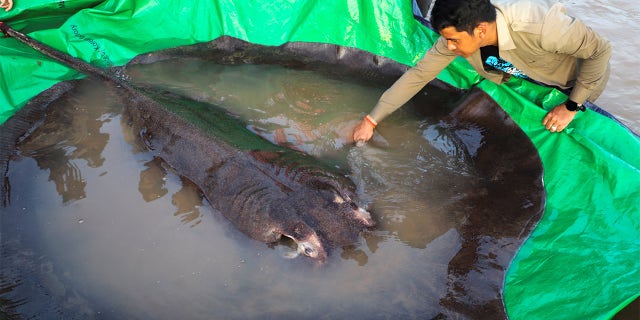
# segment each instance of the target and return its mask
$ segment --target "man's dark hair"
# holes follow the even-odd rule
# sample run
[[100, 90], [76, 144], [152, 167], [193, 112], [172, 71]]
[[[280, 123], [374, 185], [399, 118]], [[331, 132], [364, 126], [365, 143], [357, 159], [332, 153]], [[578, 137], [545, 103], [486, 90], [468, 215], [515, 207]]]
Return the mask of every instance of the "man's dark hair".
[[440, 31], [445, 28], [453, 26], [458, 32], [465, 31], [473, 35], [474, 28], [481, 22], [492, 22], [496, 20], [496, 10], [489, 0], [436, 0], [431, 12], [430, 22], [432, 26], [436, 31]]

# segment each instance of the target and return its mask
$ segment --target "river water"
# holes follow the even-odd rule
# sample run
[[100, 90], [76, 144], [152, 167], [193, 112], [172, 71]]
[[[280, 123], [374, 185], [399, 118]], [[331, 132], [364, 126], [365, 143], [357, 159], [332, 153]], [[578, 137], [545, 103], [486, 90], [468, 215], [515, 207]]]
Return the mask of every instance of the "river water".
[[[276, 66], [224, 66], [202, 61], [186, 59], [130, 68], [129, 73], [135, 83], [150, 83], [199, 100], [222, 105], [247, 121], [249, 129], [273, 141], [326, 159], [343, 159], [342, 165], [354, 168], [365, 206], [375, 197], [378, 229], [364, 236], [361, 243], [334, 252], [328, 264], [316, 268], [305, 258], [287, 259], [292, 250], [286, 243], [272, 247], [252, 240], [238, 231], [202, 197], [197, 188], [147, 152], [123, 117], [117, 93], [99, 82], [88, 80], [48, 108], [45, 121], [18, 145], [19, 157], [10, 163], [11, 199], [2, 220], [3, 245], [13, 249], [5, 251], [3, 270], [13, 270], [19, 284], [9, 296], [20, 301], [15, 309], [26, 316], [72, 318], [157, 319], [161, 318], [218, 319], [337, 317], [393, 318], [432, 317], [444, 311], [439, 302], [447, 293], [448, 263], [463, 245], [459, 228], [465, 221], [465, 208], [452, 209], [465, 198], [478, 179], [465, 151], [449, 136], [438, 119], [421, 119], [409, 111], [393, 115], [398, 129], [390, 130], [379, 143], [399, 146], [390, 150], [365, 147], [352, 150], [346, 133], [384, 90], [321, 77], [311, 71], [298, 71]], [[501, 268], [487, 271], [487, 296], [477, 295], [479, 299], [494, 299], [501, 282]]]
[[636, 36], [640, 29], [640, 8], [636, 2], [631, 0], [601, 0], [591, 1], [565, 0], [561, 2], [566, 4], [568, 13], [579, 18], [596, 31], [610, 41], [613, 47], [611, 62], [612, 72], [607, 86], [601, 97], [596, 101], [597, 105], [611, 113], [637, 133], [640, 133], [640, 73], [636, 70], [640, 63], [640, 37]]
[[[20, 157], [10, 163], [11, 203], [3, 211], [2, 232], [4, 248], [14, 248], [3, 255], [3, 270], [13, 270], [20, 276], [14, 285], [1, 284], [21, 299], [14, 306], [22, 315], [40, 318], [185, 319], [310, 318], [432, 318], [443, 311], [440, 298], [447, 294], [447, 264], [462, 245], [458, 228], [464, 213], [451, 214], [451, 205], [465, 196], [477, 177], [465, 151], [460, 149], [437, 119], [419, 119], [408, 110], [400, 110], [389, 119], [397, 129], [387, 131], [374, 143], [397, 145], [403, 152], [381, 152], [375, 148], [359, 149], [360, 154], [345, 154], [346, 135], [359, 116], [370, 109], [384, 89], [319, 78], [313, 74], [276, 67], [244, 66], [229, 67], [196, 61], [135, 67], [128, 72], [134, 81], [151, 82], [202, 101], [223, 105], [248, 121], [250, 129], [270, 140], [323, 158], [348, 159], [343, 165], [362, 170], [357, 177], [366, 204], [375, 198], [380, 230], [364, 236], [361, 243], [337, 251], [328, 265], [313, 270], [304, 258], [288, 259], [291, 249], [285, 245], [269, 246], [254, 241], [242, 234], [204, 200], [196, 187], [145, 151], [122, 117], [122, 109], [115, 92], [89, 80], [49, 108], [47, 120], [20, 145]], [[633, 71], [638, 64], [640, 17], [636, 3], [624, 0], [605, 1], [566, 1], [570, 11], [613, 42], [612, 78], [597, 104], [638, 132], [640, 128], [639, 94], [640, 75]], [[500, 284], [502, 279], [493, 279], [487, 285]], [[456, 310], [444, 310], [455, 317]]]

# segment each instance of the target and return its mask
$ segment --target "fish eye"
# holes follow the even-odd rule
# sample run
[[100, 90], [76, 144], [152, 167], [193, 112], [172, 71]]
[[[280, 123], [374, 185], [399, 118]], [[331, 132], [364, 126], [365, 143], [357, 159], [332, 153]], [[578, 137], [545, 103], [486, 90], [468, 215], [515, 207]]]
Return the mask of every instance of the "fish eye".
[[316, 250], [311, 246], [307, 243], [303, 243], [299, 244], [299, 251], [310, 257], [315, 258], [318, 254], [317, 250]]

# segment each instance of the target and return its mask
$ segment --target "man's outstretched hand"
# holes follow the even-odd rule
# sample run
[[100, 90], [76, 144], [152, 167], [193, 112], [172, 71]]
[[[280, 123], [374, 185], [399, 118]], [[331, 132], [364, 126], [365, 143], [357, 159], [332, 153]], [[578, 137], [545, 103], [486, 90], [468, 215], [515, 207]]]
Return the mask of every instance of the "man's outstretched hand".
[[359, 142], [365, 142], [369, 140], [370, 140], [373, 135], [374, 127], [375, 129], [374, 125], [365, 119], [364, 119], [354, 128], [353, 135], [354, 142], [358, 143]]

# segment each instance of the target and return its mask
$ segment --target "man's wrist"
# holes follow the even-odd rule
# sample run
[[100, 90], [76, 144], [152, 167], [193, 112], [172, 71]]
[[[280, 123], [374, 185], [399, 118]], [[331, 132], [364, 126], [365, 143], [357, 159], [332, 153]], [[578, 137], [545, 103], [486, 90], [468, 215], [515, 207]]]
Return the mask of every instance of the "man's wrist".
[[364, 120], [371, 124], [374, 128], [376, 127], [378, 123], [371, 117], [368, 115], [367, 114], [364, 118]]
[[565, 102], [565, 106], [567, 110], [576, 112], [579, 111], [584, 111], [587, 109], [581, 104], [579, 104], [570, 99]]

